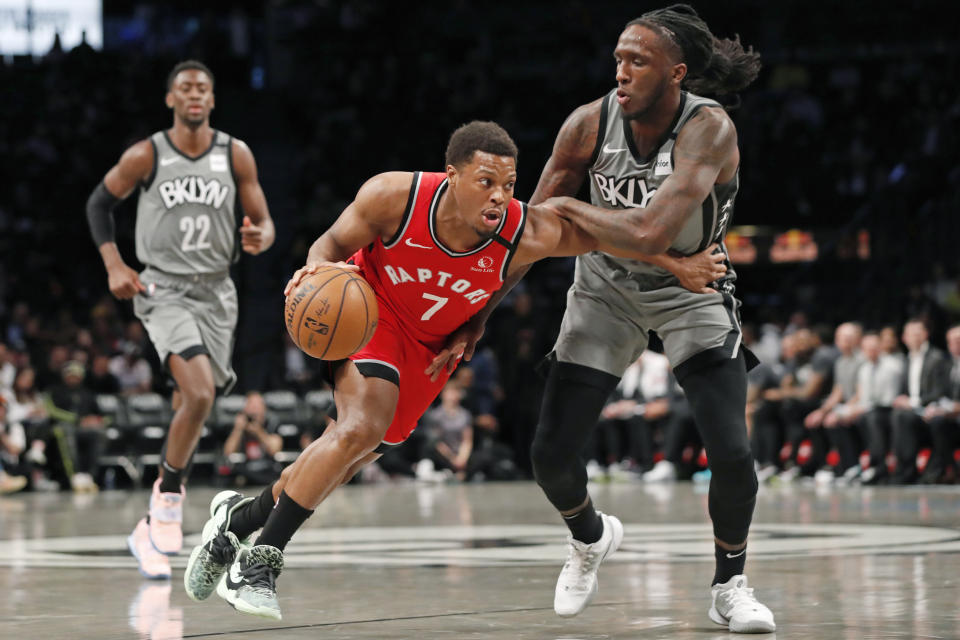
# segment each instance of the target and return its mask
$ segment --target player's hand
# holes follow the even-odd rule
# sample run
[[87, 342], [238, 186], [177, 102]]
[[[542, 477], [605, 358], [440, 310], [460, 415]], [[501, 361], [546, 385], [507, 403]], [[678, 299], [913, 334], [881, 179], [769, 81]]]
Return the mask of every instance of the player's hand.
[[252, 255], [256, 255], [266, 249], [265, 244], [262, 227], [253, 223], [249, 216], [244, 216], [240, 230], [242, 250]]
[[308, 263], [303, 267], [297, 270], [288, 282], [284, 289], [284, 297], [288, 296], [300, 283], [305, 277], [315, 274], [321, 269], [328, 266], [334, 266], [355, 272], [359, 271], [359, 266], [342, 262], [314, 261]]
[[680, 257], [675, 259], [675, 268], [674, 272], [683, 287], [696, 293], [715, 293], [716, 290], [707, 286], [709, 284], [724, 276], [728, 272], [724, 261], [727, 257], [721, 252], [713, 253], [719, 247], [715, 242], [701, 252], [687, 257]]
[[111, 294], [118, 299], [123, 300], [130, 299], [140, 293], [146, 292], [146, 287], [142, 284], [136, 271], [125, 264], [122, 263], [113, 267], [108, 270], [108, 284]]
[[445, 367], [448, 373], [452, 373], [456, 367], [461, 356], [464, 360], [469, 361], [474, 353], [477, 343], [484, 333], [485, 325], [474, 321], [468, 321], [448, 336], [444, 347], [425, 370], [425, 374], [430, 376], [431, 381], [435, 381]]
[[804, 420], [804, 426], [808, 429], [814, 429], [820, 427], [824, 420], [827, 413], [822, 409], [816, 409], [807, 415]]

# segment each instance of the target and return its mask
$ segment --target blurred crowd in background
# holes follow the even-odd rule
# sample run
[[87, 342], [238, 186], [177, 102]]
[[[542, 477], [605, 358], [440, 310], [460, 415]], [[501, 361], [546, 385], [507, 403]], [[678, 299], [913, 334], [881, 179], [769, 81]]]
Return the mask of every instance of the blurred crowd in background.
[[[613, 44], [631, 14], [614, 2], [526, 3], [482, 11], [465, 1], [418, 7], [328, 0], [323, 2], [238, 3], [225, 14], [173, 2], [105, 2], [104, 49], [55, 47], [42, 58], [6, 57], [0, 65], [0, 176], [0, 382], [3, 423], [0, 457], [8, 473], [37, 488], [104, 485], [108, 470], [95, 462], [110, 453], [101, 395], [128, 399], [168, 391], [159, 361], [129, 306], [112, 299], [82, 211], [87, 195], [128, 145], [171, 123], [163, 101], [165, 75], [180, 58], [202, 58], [216, 73], [214, 125], [246, 141], [253, 149], [278, 233], [276, 245], [262, 257], [244, 257], [234, 270], [242, 306], [235, 353], [240, 392], [288, 390], [306, 407], [306, 394], [322, 389], [317, 365], [289, 343], [281, 322], [282, 286], [304, 259], [308, 246], [333, 221], [367, 177], [385, 170], [441, 170], [445, 139], [458, 124], [477, 118], [499, 121], [520, 147], [518, 198], [529, 198], [565, 115], [614, 86]], [[697, 6], [718, 36], [739, 36], [762, 53], [765, 68], [731, 113], [739, 131], [742, 185], [733, 222], [742, 235], [754, 228], [827, 230], [816, 261], [736, 264], [746, 332], [764, 361], [750, 399], [753, 434], [763, 476], [782, 483], [805, 477], [854, 482], [853, 462], [869, 482], [952, 481], [952, 440], [944, 437], [956, 397], [947, 329], [960, 318], [960, 259], [954, 245], [960, 234], [960, 96], [950, 82], [960, 73], [960, 48], [947, 27], [919, 8], [866, 9], [861, 2], [813, 12], [802, 2]], [[539, 263], [493, 317], [477, 355], [425, 419], [414, 443], [381, 464], [384, 475], [464, 479], [529, 477], [529, 442], [536, 423], [542, 383], [535, 370], [555, 338], [573, 268], [572, 258]], [[650, 352], [627, 377], [585, 454], [596, 477], [684, 478], [703, 466], [687, 409], [662, 360]], [[912, 388], [910, 332], [920, 325], [941, 361], [924, 380], [939, 380], [935, 398]], [[881, 332], [883, 367], [894, 397], [866, 400], [854, 381], [871, 360], [873, 332]], [[231, 482], [231, 462], [246, 446], [223, 453], [233, 426], [225, 421], [211, 448], [219, 453], [203, 473]], [[135, 197], [117, 211], [120, 252], [135, 266], [132, 238]], [[312, 417], [281, 442], [281, 451], [315, 436], [322, 423]], [[866, 257], [851, 255], [843, 238], [864, 229], [870, 242]], [[240, 431], [269, 453], [277, 442], [245, 424]], [[857, 343], [851, 351], [832, 336], [837, 326], [853, 327]], [[261, 425], [268, 436], [271, 411], [265, 406]]]

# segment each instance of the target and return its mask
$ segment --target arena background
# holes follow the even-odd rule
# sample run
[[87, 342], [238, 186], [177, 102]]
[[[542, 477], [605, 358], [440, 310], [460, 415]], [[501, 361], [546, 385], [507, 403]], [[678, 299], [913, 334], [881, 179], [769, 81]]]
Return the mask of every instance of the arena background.
[[[445, 141], [454, 127], [472, 119], [494, 119], [509, 130], [520, 146], [518, 198], [530, 197], [559, 126], [572, 109], [601, 95], [614, 85], [612, 49], [623, 23], [659, 3], [643, 2], [400, 3], [357, 1], [191, 3], [103, 1], [101, 47], [33, 41], [37, 55], [14, 55], [0, 43], [0, 175], [0, 326], [4, 342], [42, 367], [53, 345], [73, 345], [80, 329], [116, 333], [132, 316], [129, 304], [116, 304], [107, 291], [105, 273], [87, 229], [83, 206], [89, 193], [128, 145], [171, 123], [163, 101], [165, 76], [176, 61], [198, 57], [215, 70], [217, 104], [212, 124], [246, 141], [254, 151], [277, 232], [277, 244], [261, 257], [243, 256], [234, 273], [242, 310], [234, 357], [241, 390], [316, 386], [309, 373], [290, 380], [281, 316], [283, 284], [304, 259], [308, 245], [332, 222], [367, 177], [386, 170], [441, 170]], [[941, 17], [949, 2], [785, 2], [696, 3], [716, 35], [740, 37], [763, 54], [763, 72], [734, 112], [742, 157], [742, 182], [731, 241], [747, 326], [782, 325], [802, 317], [811, 325], [860, 319], [868, 328], [901, 324], [909, 315], [926, 315], [938, 344], [949, 321], [960, 318], [956, 213], [960, 200], [958, 144], [960, 49], [953, 24]], [[573, 260], [554, 260], [538, 264], [522, 286], [533, 298], [533, 314], [518, 320], [509, 299], [490, 323], [486, 340], [500, 360], [501, 386], [519, 421], [538, 406], [539, 381], [529, 372], [556, 335]], [[38, 9], [28, 21], [25, 2], [3, 1], [0, 19], [21, 31], [54, 18]], [[134, 197], [117, 214], [121, 253], [133, 265]]]

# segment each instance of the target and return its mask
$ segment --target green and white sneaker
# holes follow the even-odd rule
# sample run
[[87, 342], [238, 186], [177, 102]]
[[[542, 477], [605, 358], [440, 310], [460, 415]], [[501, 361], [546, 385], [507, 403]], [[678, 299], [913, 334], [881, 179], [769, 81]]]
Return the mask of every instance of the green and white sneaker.
[[228, 529], [232, 513], [255, 498], [246, 498], [234, 491], [227, 490], [219, 493], [211, 500], [210, 510], [211, 518], [205, 523], [202, 533], [201, 543], [192, 550], [184, 575], [184, 586], [187, 594], [193, 601], [202, 601], [209, 597], [216, 587], [218, 582], [235, 558], [242, 544], [247, 543], [249, 538], [242, 542]]
[[217, 587], [217, 594], [239, 611], [253, 615], [278, 620], [282, 618], [277, 597], [275, 581], [283, 569], [283, 552], [278, 548], [267, 545], [257, 545], [252, 547], [243, 547], [230, 567], [229, 571], [224, 574]]

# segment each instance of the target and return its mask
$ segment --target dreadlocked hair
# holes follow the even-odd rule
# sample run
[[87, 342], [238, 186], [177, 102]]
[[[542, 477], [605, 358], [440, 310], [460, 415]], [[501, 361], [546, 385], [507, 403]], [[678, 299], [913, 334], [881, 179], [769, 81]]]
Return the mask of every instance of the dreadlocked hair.
[[706, 23], [691, 6], [684, 4], [676, 4], [648, 12], [629, 22], [627, 26], [642, 25], [652, 29], [678, 49], [687, 68], [684, 87], [697, 94], [719, 96], [732, 94], [744, 88], [756, 79], [761, 66], [759, 54], [750, 47], [744, 50], [738, 35], [731, 39], [714, 37]]

